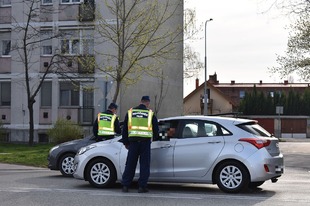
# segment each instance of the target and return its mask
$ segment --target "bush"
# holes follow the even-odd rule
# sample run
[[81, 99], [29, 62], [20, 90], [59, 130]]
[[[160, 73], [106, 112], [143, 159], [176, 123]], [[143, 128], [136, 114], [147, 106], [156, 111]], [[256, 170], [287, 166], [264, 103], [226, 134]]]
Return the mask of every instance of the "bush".
[[63, 119], [59, 119], [53, 124], [53, 128], [49, 129], [47, 133], [52, 143], [53, 142], [59, 144], [65, 142], [77, 139], [80, 139], [83, 135], [83, 131], [84, 131], [82, 126], [78, 125], [73, 122], [69, 120]]
[[0, 142], [7, 142], [6, 135], [6, 130], [3, 126], [2, 122], [0, 120]]

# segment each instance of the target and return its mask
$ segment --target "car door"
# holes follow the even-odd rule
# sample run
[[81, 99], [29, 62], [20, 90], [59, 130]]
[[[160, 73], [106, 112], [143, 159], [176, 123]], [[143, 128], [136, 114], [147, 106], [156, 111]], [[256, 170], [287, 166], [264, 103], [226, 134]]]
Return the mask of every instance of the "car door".
[[178, 125], [179, 120], [172, 120], [168, 121], [160, 121], [159, 124], [159, 135], [158, 137], [153, 139], [153, 141], [151, 145], [151, 157], [150, 174], [150, 178], [155, 177], [172, 177], [173, 175], [173, 159], [174, 147], [177, 139], [175, 138]]
[[181, 127], [181, 131], [175, 144], [174, 157], [174, 173], [175, 177], [201, 177], [205, 175], [211, 167], [214, 162], [222, 150], [224, 146], [224, 140], [221, 131], [220, 127], [216, 123], [200, 120], [184, 120]]
[[[174, 132], [177, 127], [178, 121], [161, 121], [159, 124], [159, 133], [158, 137], [153, 138], [151, 145], [151, 152], [150, 175], [150, 180], [164, 177], [173, 177], [173, 156], [174, 146], [177, 139], [168, 140], [176, 135], [173, 133], [169, 133], [170, 127], [174, 126]], [[128, 150], [122, 145], [120, 152], [120, 168], [122, 173], [124, 172], [127, 156]], [[139, 177], [140, 168], [139, 161], [138, 161], [135, 173], [135, 178]]]

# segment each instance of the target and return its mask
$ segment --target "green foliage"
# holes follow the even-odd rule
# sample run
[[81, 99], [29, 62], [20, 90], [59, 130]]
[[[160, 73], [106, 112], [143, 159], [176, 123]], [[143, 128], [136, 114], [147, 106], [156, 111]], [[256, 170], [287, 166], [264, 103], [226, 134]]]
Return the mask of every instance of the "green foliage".
[[310, 115], [310, 92], [308, 88], [306, 88], [303, 94], [301, 102], [302, 102], [301, 105], [302, 105], [301, 107], [301, 111], [306, 115]]
[[50, 149], [55, 145], [53, 144], [34, 144], [33, 147], [30, 147], [26, 144], [0, 143], [0, 153], [2, 153], [0, 156], [0, 162], [5, 163], [9, 163], [27, 165], [41, 167], [47, 167], [48, 162], [47, 159], [48, 154]]
[[246, 115], [276, 115], [276, 106], [283, 106], [284, 109], [283, 114], [286, 115], [310, 115], [310, 93], [308, 88], [306, 88], [302, 96], [298, 90], [295, 92], [291, 86], [287, 96], [283, 90], [280, 94], [278, 91], [273, 91], [274, 95], [273, 98], [269, 92], [266, 97], [263, 91], [258, 94], [255, 84], [252, 91], [252, 92], [245, 91], [245, 95], [239, 105], [239, 111]]
[[0, 120], [0, 142], [3, 142], [5, 137], [5, 133], [6, 131], [4, 127], [3, 126], [2, 122]]
[[82, 126], [78, 125], [73, 122], [69, 120], [62, 119], [58, 119], [53, 125], [53, 128], [48, 131], [47, 133], [52, 143], [53, 142], [58, 144], [60, 143], [69, 141], [77, 139], [79, 139], [83, 136], [83, 132], [84, 130]]
[[310, 19], [310, 15], [306, 13], [299, 17], [295, 23], [289, 27], [290, 31], [287, 45], [287, 49], [284, 56], [277, 55], [277, 62], [280, 66], [268, 68], [271, 73], [275, 74], [279, 74], [281, 79], [286, 78], [291, 74], [296, 73], [302, 80], [306, 81], [310, 81], [310, 60], [309, 56], [310, 46], [309, 42], [310, 24], [309, 25]]

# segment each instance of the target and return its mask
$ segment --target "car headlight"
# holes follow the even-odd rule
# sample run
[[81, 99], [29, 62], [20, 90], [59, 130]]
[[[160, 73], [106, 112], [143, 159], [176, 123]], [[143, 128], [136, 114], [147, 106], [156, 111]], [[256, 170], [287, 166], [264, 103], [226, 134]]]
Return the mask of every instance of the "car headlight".
[[83, 154], [87, 151], [92, 149], [96, 147], [96, 145], [88, 145], [88, 146], [80, 148], [77, 153], [78, 155], [82, 155]]
[[54, 150], [60, 147], [59, 146], [58, 144], [57, 146], [55, 146], [50, 149], [49, 154]]

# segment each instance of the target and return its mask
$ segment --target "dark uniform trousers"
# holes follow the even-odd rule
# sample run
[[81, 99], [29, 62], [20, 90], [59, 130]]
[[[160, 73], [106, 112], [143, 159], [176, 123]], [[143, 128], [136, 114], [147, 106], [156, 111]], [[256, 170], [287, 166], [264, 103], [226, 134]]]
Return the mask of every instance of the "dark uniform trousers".
[[137, 163], [139, 157], [140, 169], [140, 177], [138, 181], [139, 188], [140, 187], [147, 187], [147, 183], [150, 173], [150, 147], [151, 143], [150, 140], [146, 140], [148, 141], [130, 141], [130, 143], [127, 158], [126, 166], [122, 179], [122, 186], [126, 186], [130, 185], [134, 177]]

